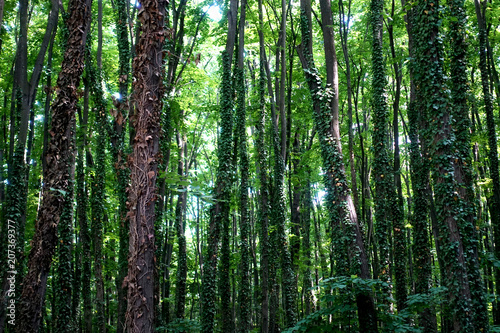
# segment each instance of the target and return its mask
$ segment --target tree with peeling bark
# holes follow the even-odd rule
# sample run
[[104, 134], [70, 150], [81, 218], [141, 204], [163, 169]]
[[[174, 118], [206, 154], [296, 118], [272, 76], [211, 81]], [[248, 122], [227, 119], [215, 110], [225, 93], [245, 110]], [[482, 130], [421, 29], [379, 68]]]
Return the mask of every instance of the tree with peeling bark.
[[57, 241], [57, 227], [66, 204], [74, 199], [69, 196], [72, 192], [71, 165], [74, 154], [72, 140], [74, 133], [74, 121], [78, 102], [77, 92], [84, 65], [84, 49], [90, 23], [90, 11], [91, 1], [76, 1], [70, 1], [69, 8], [70, 15], [66, 21], [69, 31], [66, 50], [57, 83], [56, 98], [52, 105], [52, 121], [51, 132], [52, 136], [46, 155], [47, 167], [45, 171], [40, 212], [36, 222], [35, 232], [28, 262], [28, 271], [23, 280], [23, 288], [19, 304], [19, 315], [17, 319], [16, 332], [37, 332], [40, 326], [42, 310], [52, 258]]
[[133, 141], [133, 151], [129, 157], [130, 178], [129, 197], [128, 201], [129, 209], [128, 217], [130, 222], [129, 259], [127, 282], [128, 286], [128, 305], [125, 324], [129, 333], [153, 332], [155, 323], [155, 293], [154, 289], [155, 269], [155, 235], [154, 231], [156, 183], [159, 145], [160, 119], [160, 112], [162, 108], [163, 78], [163, 46], [167, 37], [164, 28], [164, 21], [166, 1], [162, 0], [146, 0], [140, 2], [141, 10], [138, 14], [140, 25], [139, 39], [136, 48], [136, 53], [133, 63], [133, 73], [134, 77], [133, 94], [136, 105], [136, 120], [134, 124], [135, 134]]

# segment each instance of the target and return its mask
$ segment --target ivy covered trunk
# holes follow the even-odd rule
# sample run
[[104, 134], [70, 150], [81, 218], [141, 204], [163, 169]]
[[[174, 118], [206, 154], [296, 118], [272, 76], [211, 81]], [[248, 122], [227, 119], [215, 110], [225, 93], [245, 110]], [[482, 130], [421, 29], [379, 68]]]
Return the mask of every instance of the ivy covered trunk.
[[455, 138], [454, 149], [456, 156], [454, 163], [454, 171], [456, 182], [455, 188], [460, 198], [458, 211], [463, 215], [463, 220], [460, 226], [460, 230], [466, 255], [466, 266], [470, 285], [473, 314], [473, 325], [476, 332], [483, 332], [489, 330], [488, 310], [484, 283], [480, 273], [478, 250], [478, 238], [475, 227], [477, 206], [473, 185], [473, 176], [470, 133], [471, 124], [469, 115], [468, 98], [467, 55], [467, 45], [465, 40], [466, 16], [464, 5], [464, 0], [447, 0], [451, 15], [458, 20], [450, 20], [450, 27], [449, 31], [450, 39], [450, 55], [451, 103], [450, 114], [454, 120], [453, 127]]
[[[184, 319], [186, 296], [187, 274], [187, 260], [186, 247], [185, 226], [184, 215], [186, 210], [187, 188], [186, 186], [179, 186], [179, 190], [175, 214], [175, 227], [177, 236], [178, 248], [177, 271], [177, 278], [175, 300], [175, 317]], [[186, 142], [186, 138], [181, 133], [177, 133], [177, 142], [179, 150], [178, 170], [177, 170], [179, 177], [183, 178], [185, 174], [185, 168], [188, 169], [184, 162], [185, 157], [184, 154]], [[183, 112], [181, 110], [181, 117], [183, 116]]]
[[429, 155], [430, 168], [432, 173], [434, 196], [439, 234], [439, 238], [442, 242], [440, 247], [443, 269], [446, 275], [443, 279], [444, 284], [447, 288], [448, 303], [445, 307], [444, 317], [451, 319], [452, 329], [456, 332], [474, 332], [474, 313], [471, 309], [471, 297], [470, 276], [467, 271], [467, 244], [464, 244], [462, 231], [467, 222], [462, 211], [464, 200], [457, 191], [460, 183], [459, 175], [455, 174], [458, 156], [456, 148], [456, 138], [454, 137], [450, 112], [450, 104], [442, 88], [444, 84], [442, 40], [439, 31], [439, 3], [430, 0], [419, 2], [416, 7], [413, 24], [414, 48], [414, 77], [418, 96], [422, 97], [424, 124], [421, 129]]
[[[323, 87], [321, 78], [315, 66], [312, 51], [312, 38], [311, 5], [309, 0], [301, 0], [301, 17], [302, 47], [299, 51], [299, 55], [312, 98], [314, 113], [314, 122], [319, 137], [322, 160], [325, 172], [324, 181], [327, 192], [326, 203], [333, 231], [332, 240], [335, 252], [336, 267], [337, 275], [349, 276], [355, 274], [364, 279], [370, 279], [370, 273], [366, 251], [360, 226], [347, 182], [342, 154], [338, 118], [338, 79], [336, 75], [336, 59], [329, 63], [335, 67], [330, 69], [330, 86]], [[363, 332], [377, 332], [377, 322], [375, 309], [371, 296], [365, 293], [359, 293], [355, 296], [358, 307], [359, 330]], [[322, 0], [321, 5], [322, 18], [327, 20], [322, 23], [326, 58], [332, 57], [336, 58], [333, 37], [333, 27], [331, 16], [331, 6], [329, 0]]]
[[250, 331], [251, 325], [251, 298], [250, 255], [250, 218], [248, 206], [249, 170], [249, 160], [247, 150], [246, 121], [246, 97], [244, 62], [244, 45], [246, 12], [247, 0], [241, 0], [241, 5], [239, 21], [238, 64], [235, 74], [236, 78], [235, 81], [237, 98], [236, 121], [236, 134], [238, 137], [238, 151], [239, 163], [240, 185], [239, 201], [240, 211], [240, 252], [241, 258], [238, 298], [238, 332], [246, 333]]
[[265, 125], [267, 116], [266, 111], [265, 89], [266, 85], [265, 60], [265, 51], [263, 31], [264, 29], [263, 19], [262, 0], [258, 0], [259, 22], [258, 34], [259, 36], [259, 60], [260, 58], [258, 87], [259, 95], [259, 112], [255, 127], [257, 136], [256, 143], [258, 172], [259, 171], [258, 177], [260, 184], [258, 217], [258, 225], [260, 225], [259, 242], [261, 253], [260, 259], [261, 275], [261, 320], [260, 325], [262, 333], [267, 333], [269, 330], [269, 238], [268, 234], [269, 220], [269, 198], [268, 161], [268, 156], [265, 144]]
[[[95, 158], [92, 159], [93, 175], [91, 178], [91, 196], [90, 200], [91, 212], [91, 222], [90, 227], [91, 231], [93, 255], [95, 283], [96, 290], [95, 309], [96, 324], [99, 333], [105, 333], [106, 329], [104, 295], [103, 262], [103, 235], [105, 215], [105, 207], [106, 153], [105, 151], [107, 142], [106, 105], [102, 83], [101, 69], [99, 65], [101, 61], [99, 54], [102, 49], [101, 30], [102, 32], [102, 22], [98, 22], [98, 43], [96, 60], [97, 66], [92, 62], [91, 48], [92, 44], [89, 37], [86, 66], [86, 70], [89, 77], [88, 83], [95, 108], [95, 131], [96, 141]], [[102, 2], [99, 0], [99, 12], [102, 12]]]
[[[413, 246], [412, 244], [414, 275], [416, 280], [415, 285], [415, 294], [429, 295], [432, 284], [431, 246], [429, 231], [429, 203], [427, 197], [427, 189], [429, 176], [428, 164], [423, 155], [422, 138], [419, 134], [419, 125], [422, 121], [422, 116], [421, 111], [423, 106], [418, 95], [413, 74], [414, 70], [413, 65], [410, 68], [410, 100], [408, 108], [408, 124], [409, 130], [408, 134], [410, 141], [409, 149], [411, 174], [411, 182], [413, 191], [411, 213], [409, 221], [413, 228]], [[419, 313], [419, 323], [425, 333], [437, 332], [437, 321], [434, 307], [430, 307], [423, 310]], [[412, 58], [413, 55], [413, 36], [412, 29], [414, 10], [410, 9], [406, 13], [407, 28], [409, 43], [409, 53]]]
[[373, 135], [372, 139], [374, 152], [373, 163], [373, 174], [375, 185], [375, 217], [379, 254], [379, 270], [374, 274], [380, 279], [388, 284], [385, 291], [386, 293], [390, 293], [391, 276], [390, 271], [391, 235], [391, 218], [395, 213], [391, 204], [394, 202], [394, 190], [393, 175], [390, 165], [390, 159], [388, 151], [388, 111], [385, 93], [386, 83], [385, 72], [385, 63], [383, 55], [383, 41], [382, 37], [383, 27], [382, 16], [384, 5], [384, 0], [371, 0], [372, 49], [372, 81]]
[[127, 26], [128, 19], [127, 10], [129, 5], [126, 0], [117, 0], [115, 8], [117, 39], [119, 59], [119, 98], [115, 103], [115, 108], [111, 111], [113, 118], [112, 128], [110, 136], [111, 148], [117, 180], [117, 192], [119, 204], [119, 242], [118, 265], [118, 274], [115, 280], [116, 284], [118, 305], [117, 312], [117, 333], [123, 333], [125, 325], [125, 316], [127, 305], [127, 284], [123, 282], [127, 275], [128, 263], [127, 265], [129, 233], [129, 226], [126, 215], [127, 213], [127, 196], [126, 189], [128, 184], [129, 174], [125, 159], [125, 140], [126, 118], [128, 114], [128, 93], [130, 78], [130, 45]]
[[129, 166], [131, 174], [129, 193], [129, 211], [128, 216], [130, 223], [128, 278], [128, 305], [126, 317], [127, 331], [131, 333], [148, 332], [154, 332], [155, 314], [155, 275], [154, 271], [155, 263], [155, 214], [156, 184], [159, 144], [160, 122], [160, 112], [162, 108], [163, 81], [163, 46], [167, 35], [164, 30], [165, 0], [145, 0], [140, 2], [142, 8], [137, 17], [141, 23], [139, 39], [133, 64], [134, 82], [133, 88], [134, 94], [134, 100], [137, 106], [136, 120], [134, 124], [135, 132], [133, 139], [133, 151], [129, 157]]
[[[214, 191], [216, 202], [211, 208], [208, 229], [207, 249], [205, 256], [205, 263], [202, 281], [202, 291], [201, 295], [202, 309], [201, 317], [202, 331], [208, 333], [214, 332], [215, 327], [216, 299], [216, 286], [218, 251], [221, 233], [228, 234], [229, 230], [229, 208], [232, 164], [233, 128], [233, 90], [231, 76], [231, 61], [235, 42], [238, 0], [231, 0], [228, 15], [228, 31], [226, 47], [222, 54], [222, 67], [220, 121], [220, 131], [218, 143], [218, 160], [217, 177]], [[229, 285], [229, 268], [226, 263], [223, 268], [223, 276], [227, 276], [227, 280], [222, 282], [227, 285], [218, 285], [226, 289]], [[230, 312], [223, 317], [223, 330], [232, 324], [232, 318]], [[221, 292], [222, 301], [228, 302], [231, 294]], [[227, 243], [224, 247], [229, 248], [229, 235], [222, 235]], [[222, 306], [227, 311], [228, 303]]]
[[[58, 227], [58, 235], [59, 241], [57, 247], [58, 261], [55, 288], [56, 305], [55, 322], [55, 332], [62, 333], [75, 332], [76, 328], [71, 311], [72, 307], [73, 273], [72, 267], [73, 235], [73, 194], [74, 192], [72, 184], [68, 188], [67, 199], [63, 207]], [[73, 181], [75, 172], [75, 157], [72, 153], [70, 163], [70, 177]], [[75, 135], [71, 137], [70, 149], [74, 151], [75, 145]], [[73, 118], [71, 127], [74, 135], [75, 127], [75, 118]]]
[[35, 332], [39, 330], [42, 310], [52, 258], [57, 242], [57, 227], [68, 199], [72, 183], [71, 174], [71, 165], [74, 153], [72, 147], [73, 127], [78, 98], [77, 91], [84, 65], [84, 49], [90, 21], [90, 11], [91, 1], [75, 0], [70, 2], [67, 23], [69, 34], [67, 45], [57, 83], [58, 88], [56, 98], [52, 105], [52, 123], [50, 132], [52, 136], [47, 151], [46, 157], [47, 167], [44, 174], [44, 181], [39, 215], [36, 222], [34, 236], [28, 262], [28, 271], [23, 281], [23, 288], [19, 304], [19, 315], [17, 319], [16, 331], [20, 333]]

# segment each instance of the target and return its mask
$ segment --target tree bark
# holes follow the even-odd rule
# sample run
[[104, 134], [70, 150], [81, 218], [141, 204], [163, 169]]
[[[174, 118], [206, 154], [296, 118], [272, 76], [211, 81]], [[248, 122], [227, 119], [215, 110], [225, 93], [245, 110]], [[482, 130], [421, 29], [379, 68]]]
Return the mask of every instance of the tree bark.
[[133, 151], [129, 159], [129, 167], [131, 171], [129, 198], [129, 211], [128, 215], [130, 223], [128, 286], [128, 305], [126, 317], [127, 330], [131, 333], [148, 332], [154, 331], [155, 315], [154, 267], [155, 263], [155, 235], [154, 230], [157, 169], [158, 159], [160, 126], [160, 112], [162, 108], [163, 78], [163, 46], [167, 36], [164, 30], [164, 21], [166, 0], [145, 0], [140, 2], [142, 8], [137, 17], [141, 23], [140, 35], [133, 64], [134, 82], [134, 100], [137, 106], [137, 117], [134, 125], [135, 131]]
[[57, 226], [61, 217], [62, 210], [67, 200], [66, 196], [71, 185], [70, 171], [73, 152], [71, 148], [72, 125], [77, 107], [77, 89], [79, 85], [84, 63], [84, 48], [90, 21], [90, 10], [91, 0], [71, 0], [67, 25], [69, 29], [69, 36], [58, 80], [58, 87], [57, 96], [52, 106], [52, 124], [50, 132], [52, 136], [46, 155], [47, 167], [44, 177], [44, 185], [42, 191], [42, 203], [35, 227], [35, 231], [28, 263], [28, 272], [23, 281], [23, 289], [20, 300], [18, 322], [15, 330], [20, 333], [37, 332], [39, 328], [43, 302], [45, 296], [47, 280], [57, 239]]

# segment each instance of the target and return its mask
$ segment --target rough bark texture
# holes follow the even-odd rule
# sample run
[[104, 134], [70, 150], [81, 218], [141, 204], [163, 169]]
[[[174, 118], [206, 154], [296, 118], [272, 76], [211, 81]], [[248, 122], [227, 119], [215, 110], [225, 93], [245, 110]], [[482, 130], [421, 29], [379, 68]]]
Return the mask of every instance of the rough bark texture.
[[132, 333], [147, 332], [154, 332], [155, 303], [154, 296], [155, 234], [154, 230], [155, 214], [156, 185], [159, 144], [160, 120], [160, 111], [162, 107], [162, 95], [163, 91], [162, 80], [163, 45], [166, 37], [164, 29], [164, 9], [166, 4], [166, 0], [143, 0], [141, 4], [141, 8], [138, 14], [138, 18], [141, 24], [139, 41], [136, 47], [136, 56], [133, 61], [134, 85], [134, 100], [137, 106], [136, 121], [134, 125], [135, 131], [133, 142], [133, 151], [129, 159], [129, 166], [131, 174], [131, 184], [129, 190], [129, 211], [128, 216], [130, 223], [128, 285], [128, 305], [126, 317], [127, 330]]
[[72, 159], [71, 139], [74, 134], [72, 125], [77, 107], [77, 90], [83, 70], [84, 58], [84, 48], [89, 25], [91, 0], [75, 0], [70, 2], [70, 8], [67, 23], [69, 30], [69, 36], [57, 84], [56, 98], [52, 106], [52, 124], [50, 132], [52, 137], [50, 141], [46, 156], [47, 168], [44, 175], [44, 185], [42, 191], [42, 201], [35, 228], [35, 233], [29, 258], [27, 274], [23, 282], [23, 289], [19, 304], [19, 313], [16, 331], [20, 333], [37, 332], [40, 326], [41, 312], [45, 295], [47, 280], [57, 239], [57, 228], [66, 199], [67, 194], [72, 183], [70, 176], [70, 166]]

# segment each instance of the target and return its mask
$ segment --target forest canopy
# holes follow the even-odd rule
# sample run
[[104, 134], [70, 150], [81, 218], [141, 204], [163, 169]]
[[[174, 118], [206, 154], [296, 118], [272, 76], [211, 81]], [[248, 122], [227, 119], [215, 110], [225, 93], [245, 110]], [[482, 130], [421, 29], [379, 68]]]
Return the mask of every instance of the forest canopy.
[[500, 7], [497, 1], [431, 0], [255, 0], [110, 0], [0, 0], [0, 159], [0, 333], [55, 332], [206, 332], [424, 332], [500, 332], [500, 185], [498, 135], [500, 103]]

